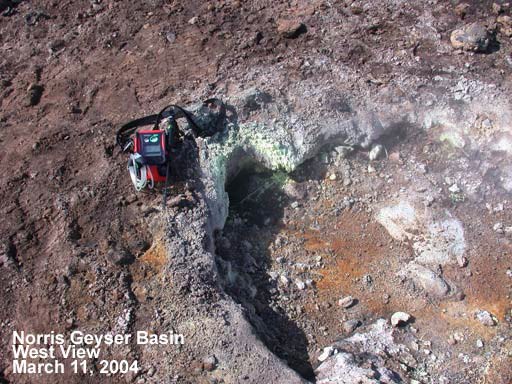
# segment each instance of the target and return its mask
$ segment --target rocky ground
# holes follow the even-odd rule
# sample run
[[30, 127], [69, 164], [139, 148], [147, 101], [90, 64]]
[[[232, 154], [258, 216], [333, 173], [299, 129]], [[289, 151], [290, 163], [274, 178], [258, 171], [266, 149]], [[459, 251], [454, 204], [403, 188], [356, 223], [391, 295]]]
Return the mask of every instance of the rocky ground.
[[[0, 383], [126, 383], [300, 383], [390, 383], [511, 383], [512, 280], [510, 194], [512, 190], [511, 37], [511, 5], [503, 1], [266, 1], [40, 1], [0, 1], [0, 115], [2, 219], [0, 223], [1, 248]], [[197, 111], [197, 102], [212, 96], [224, 98], [232, 111], [222, 130], [212, 138], [183, 142], [174, 165], [172, 195], [165, 211], [158, 193], [134, 194], [125, 166], [126, 158], [115, 148], [114, 135], [118, 125], [175, 103]], [[149, 331], [183, 333], [187, 341], [182, 347], [154, 348], [132, 345], [105, 349], [105, 357], [138, 359], [143, 369], [138, 375], [92, 376], [69, 375], [32, 377], [12, 374], [10, 340], [13, 330], [68, 333], [76, 329], [93, 333]]]
[[[258, 328], [260, 318], [271, 320], [260, 330], [269, 348], [306, 376], [312, 377], [319, 358], [335, 340], [342, 340], [371, 326], [380, 318], [390, 319], [394, 312], [404, 311], [413, 317], [409, 325], [394, 332], [394, 340], [400, 340], [403, 348], [392, 360], [397, 373], [420, 382], [477, 382], [483, 377], [492, 377], [492, 382], [507, 382], [510, 359], [510, 239], [500, 223], [511, 221], [507, 211], [507, 195], [496, 191], [495, 179], [482, 180], [482, 170], [465, 156], [447, 145], [433, 144], [435, 139], [422, 134], [387, 147], [388, 155], [382, 154], [382, 159], [371, 161], [365, 152], [346, 157], [347, 147], [340, 147], [309, 162], [289, 177], [257, 173], [243, 176], [245, 181], [240, 205], [236, 205], [239, 187], [234, 187], [235, 204], [217, 249], [222, 270], [233, 269], [241, 276], [227, 282], [227, 291], [244, 305]], [[470, 198], [467, 188], [470, 181], [479, 183], [478, 189], [494, 191], [485, 198]], [[399, 236], [408, 231], [410, 236]]]

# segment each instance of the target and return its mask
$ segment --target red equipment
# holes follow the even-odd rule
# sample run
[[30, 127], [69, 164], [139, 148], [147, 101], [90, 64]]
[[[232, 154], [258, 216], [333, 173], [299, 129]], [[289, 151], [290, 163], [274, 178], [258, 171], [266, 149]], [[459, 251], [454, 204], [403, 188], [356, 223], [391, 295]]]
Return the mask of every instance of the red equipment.
[[137, 132], [136, 133], [134, 143], [134, 153], [138, 153], [144, 161], [144, 164], [149, 168], [148, 179], [150, 179], [154, 182], [166, 182], [166, 164], [168, 156], [166, 146], [166, 134], [164, 130], [142, 130]]

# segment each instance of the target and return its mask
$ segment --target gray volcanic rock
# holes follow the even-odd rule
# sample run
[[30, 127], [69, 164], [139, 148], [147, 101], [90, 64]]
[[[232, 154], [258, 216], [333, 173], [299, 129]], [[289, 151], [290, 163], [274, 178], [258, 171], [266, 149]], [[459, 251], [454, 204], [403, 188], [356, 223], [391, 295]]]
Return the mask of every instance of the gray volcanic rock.
[[414, 263], [408, 264], [407, 270], [408, 276], [420, 287], [428, 294], [438, 298], [441, 298], [449, 294], [450, 290], [450, 287], [442, 277], [438, 275], [430, 269], [421, 265]]
[[462, 49], [467, 51], [482, 52], [486, 52], [489, 46], [490, 42], [490, 37], [486, 27], [478, 23], [473, 23], [461, 29], [454, 30], [451, 34], [450, 39], [452, 46], [457, 49]]

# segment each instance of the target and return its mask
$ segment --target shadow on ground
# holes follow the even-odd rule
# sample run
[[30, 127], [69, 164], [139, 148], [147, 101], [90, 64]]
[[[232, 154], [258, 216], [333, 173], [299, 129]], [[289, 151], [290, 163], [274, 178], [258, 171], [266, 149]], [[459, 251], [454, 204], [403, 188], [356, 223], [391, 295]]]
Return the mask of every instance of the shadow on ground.
[[314, 381], [313, 367], [310, 363], [307, 349], [308, 343], [306, 336], [302, 329], [288, 317], [284, 309], [277, 304], [278, 290], [278, 279], [269, 277], [270, 261], [269, 245], [274, 242], [283, 217], [284, 208], [289, 202], [287, 197], [282, 191], [282, 185], [287, 177], [281, 173], [274, 173], [255, 164], [251, 164], [233, 178], [226, 189], [230, 199], [230, 213], [223, 231], [216, 239], [217, 263], [226, 292], [238, 303], [244, 307], [247, 317], [261, 339], [272, 352], [285, 361], [293, 369], [306, 379]]

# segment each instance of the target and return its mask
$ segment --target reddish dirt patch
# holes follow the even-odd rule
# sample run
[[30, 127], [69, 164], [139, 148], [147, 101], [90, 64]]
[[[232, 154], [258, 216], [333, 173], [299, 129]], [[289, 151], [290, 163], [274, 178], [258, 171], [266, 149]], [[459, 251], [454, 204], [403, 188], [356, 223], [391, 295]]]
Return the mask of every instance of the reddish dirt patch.
[[165, 245], [162, 240], [156, 240], [153, 244], [144, 254], [139, 261], [146, 264], [153, 270], [157, 273], [157, 274], [161, 272], [166, 263], [168, 257], [166, 252]]

